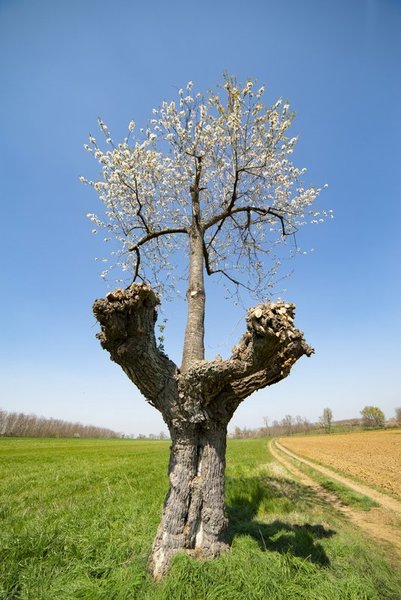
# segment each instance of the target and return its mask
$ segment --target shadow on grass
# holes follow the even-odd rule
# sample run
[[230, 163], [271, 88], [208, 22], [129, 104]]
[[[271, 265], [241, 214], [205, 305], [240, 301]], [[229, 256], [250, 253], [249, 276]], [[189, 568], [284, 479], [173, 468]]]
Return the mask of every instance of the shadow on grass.
[[260, 478], [232, 478], [227, 481], [228, 494], [227, 503], [227, 514], [229, 519], [228, 536], [230, 544], [235, 537], [242, 535], [249, 535], [256, 540], [261, 550], [288, 553], [308, 560], [322, 566], [328, 566], [330, 562], [328, 557], [318, 540], [331, 537], [337, 532], [318, 524], [291, 524], [280, 518], [268, 523], [256, 520], [257, 515], [262, 513], [267, 515], [277, 513], [281, 514], [305, 509], [319, 502], [313, 492], [306, 487], [292, 481], [266, 477]]

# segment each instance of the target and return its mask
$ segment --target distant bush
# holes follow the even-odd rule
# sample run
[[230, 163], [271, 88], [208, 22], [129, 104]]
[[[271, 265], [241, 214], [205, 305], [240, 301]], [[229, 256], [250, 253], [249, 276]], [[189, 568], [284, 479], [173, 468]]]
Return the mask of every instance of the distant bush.
[[385, 418], [383, 411], [379, 408], [375, 406], [365, 406], [361, 412], [363, 425], [366, 428], [384, 428]]

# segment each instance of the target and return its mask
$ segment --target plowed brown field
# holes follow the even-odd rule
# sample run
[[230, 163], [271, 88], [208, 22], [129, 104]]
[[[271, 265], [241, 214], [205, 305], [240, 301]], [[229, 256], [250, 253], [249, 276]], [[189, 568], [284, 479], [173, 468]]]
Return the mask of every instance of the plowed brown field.
[[390, 493], [401, 496], [401, 430], [392, 430], [390, 431], [377, 431], [346, 434], [280, 438], [280, 443], [297, 454], [307, 457], [357, 478], [365, 483], [377, 486]]

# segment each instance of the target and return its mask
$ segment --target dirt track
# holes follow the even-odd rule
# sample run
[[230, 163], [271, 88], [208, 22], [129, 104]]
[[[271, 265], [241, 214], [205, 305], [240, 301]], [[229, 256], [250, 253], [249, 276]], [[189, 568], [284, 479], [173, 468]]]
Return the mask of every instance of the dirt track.
[[[315, 464], [291, 452], [276, 441], [269, 444], [272, 456], [303, 484], [311, 488], [320, 497], [334, 508], [340, 511], [367, 533], [369, 537], [389, 543], [396, 554], [396, 561], [401, 563], [401, 502], [398, 501], [367, 486], [356, 483], [338, 474], [330, 469]], [[379, 503], [381, 507], [373, 508], [367, 512], [354, 509], [342, 503], [336, 495], [328, 491], [294, 465], [293, 460], [297, 460], [330, 478]]]

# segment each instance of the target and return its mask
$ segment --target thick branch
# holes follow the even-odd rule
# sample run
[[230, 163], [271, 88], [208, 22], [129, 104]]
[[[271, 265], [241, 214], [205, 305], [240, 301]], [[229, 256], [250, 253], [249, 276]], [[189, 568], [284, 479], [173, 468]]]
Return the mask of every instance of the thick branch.
[[135, 252], [136, 256], [136, 262], [133, 280], [135, 281], [139, 276], [139, 271], [141, 262], [141, 258], [140, 247], [144, 245], [152, 240], [166, 235], [170, 235], [178, 233], [184, 233], [188, 234], [188, 230], [185, 228], [169, 228], [158, 231], [150, 232], [139, 240], [135, 245], [129, 248], [129, 252]]
[[135, 384], [150, 403], [160, 410], [168, 417], [169, 408], [177, 396], [175, 377], [177, 369], [175, 364], [161, 351], [157, 347], [154, 331], [155, 322], [157, 317], [156, 307], [159, 301], [153, 290], [148, 285], [135, 283], [125, 290], [118, 289], [108, 294], [106, 298], [95, 301], [93, 308], [94, 313], [101, 326], [101, 331], [97, 336], [103, 348], [109, 352], [111, 360], [119, 364], [128, 376]]
[[233, 350], [233, 354], [229, 360], [216, 359], [210, 362], [199, 362], [193, 366], [185, 376], [187, 385], [197, 388], [206, 406], [219, 411], [222, 410], [231, 416], [235, 409], [242, 400], [259, 389], [277, 382], [288, 376], [294, 363], [303, 355], [309, 356], [315, 351], [306, 343], [302, 332], [294, 327], [293, 323], [295, 306], [281, 301], [276, 303], [266, 303], [249, 310], [247, 317], [247, 330], [239, 343]]
[[214, 225], [219, 224], [217, 232], [213, 236], [212, 240], [215, 238], [227, 217], [243, 212], [249, 213], [256, 213], [261, 216], [271, 215], [280, 220], [283, 236], [289, 235], [289, 233], [285, 227], [285, 218], [280, 212], [272, 207], [264, 208], [252, 206], [244, 206], [233, 208], [229, 206], [228, 208], [208, 221], [204, 226], [205, 231]]
[[129, 248], [129, 252], [137, 250], [141, 246], [152, 240], [165, 235], [170, 235], [178, 233], [184, 233], [188, 234], [187, 228], [181, 227], [175, 228], [169, 228], [158, 231], [150, 232], [140, 240], [133, 246]]

